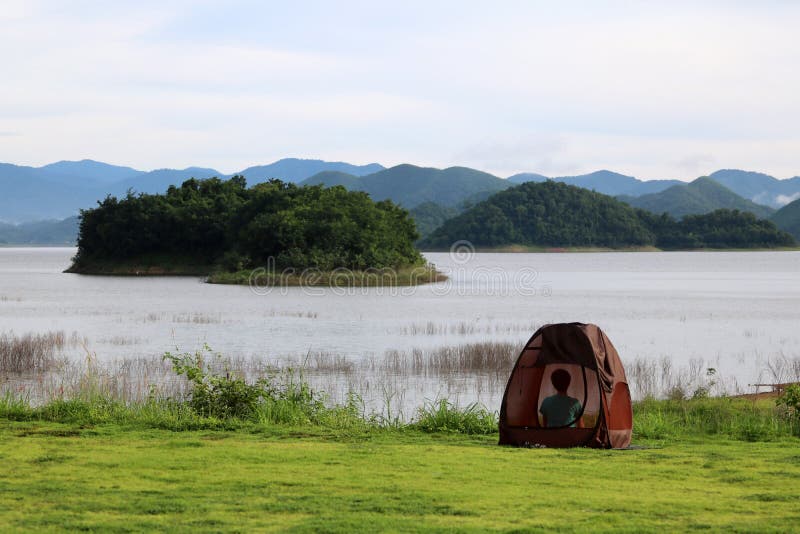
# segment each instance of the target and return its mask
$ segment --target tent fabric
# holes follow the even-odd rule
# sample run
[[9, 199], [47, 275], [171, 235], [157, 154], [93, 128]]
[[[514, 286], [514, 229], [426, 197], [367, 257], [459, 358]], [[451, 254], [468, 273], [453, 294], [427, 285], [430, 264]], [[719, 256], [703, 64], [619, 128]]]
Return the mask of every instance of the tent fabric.
[[[600, 328], [592, 324], [565, 323], [542, 326], [530, 339], [521, 352], [509, 378], [500, 411], [500, 444], [523, 446], [542, 446], [555, 447], [586, 446], [608, 448], [626, 448], [630, 443], [632, 432], [632, 412], [630, 394], [623, 366], [614, 346]], [[544, 428], [539, 411], [542, 400], [556, 392], [549, 378], [556, 369], [563, 369], [570, 374], [571, 379], [567, 394], [579, 400], [583, 404], [582, 421], [585, 428]]]

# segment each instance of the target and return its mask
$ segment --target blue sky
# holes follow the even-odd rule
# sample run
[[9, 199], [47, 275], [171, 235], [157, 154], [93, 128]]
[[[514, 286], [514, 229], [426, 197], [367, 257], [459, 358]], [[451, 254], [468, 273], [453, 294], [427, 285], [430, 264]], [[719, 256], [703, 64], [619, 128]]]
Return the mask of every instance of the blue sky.
[[227, 172], [289, 156], [390, 164], [406, 162], [435, 166], [467, 165], [505, 176], [526, 171], [562, 176], [606, 168], [644, 178], [690, 179], [720, 168], [746, 168], [785, 177], [800, 174], [800, 47], [794, 34], [800, 25], [800, 7], [790, 2], [574, 2], [565, 7], [555, 2], [169, 2], [123, 2], [4, 0], [0, 12], [0, 161], [39, 165], [57, 160], [90, 158], [142, 168], [208, 166]]

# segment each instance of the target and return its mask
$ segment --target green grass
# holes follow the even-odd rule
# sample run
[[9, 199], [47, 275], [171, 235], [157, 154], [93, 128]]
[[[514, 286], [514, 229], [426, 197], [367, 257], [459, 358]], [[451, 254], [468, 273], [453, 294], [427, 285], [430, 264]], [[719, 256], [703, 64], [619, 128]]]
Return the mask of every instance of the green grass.
[[629, 532], [702, 530], [743, 532], [791, 530], [800, 520], [800, 443], [797, 425], [769, 401], [717, 398], [637, 403], [635, 407], [635, 443], [650, 448], [621, 451], [581, 449], [520, 449], [497, 446], [496, 416], [475, 405], [460, 410], [444, 400], [425, 405], [410, 424], [361, 416], [357, 398], [343, 406], [326, 407], [297, 386], [259, 405], [249, 417], [220, 419], [198, 415], [187, 403], [164, 400], [129, 405], [99, 397], [53, 401], [39, 408], [9, 396], [0, 400], [0, 523], [5, 531], [81, 530], [123, 532], [151, 530], [347, 532], [358, 531], [625, 531]]
[[299, 274], [288, 274], [280, 272], [272, 273], [265, 270], [246, 270], [234, 272], [216, 271], [208, 277], [208, 283], [235, 285], [253, 285], [260, 287], [326, 286], [331, 287], [370, 287], [393, 286], [412, 286], [436, 282], [445, 281], [448, 277], [431, 266], [418, 266], [398, 269], [391, 269], [368, 271], [353, 271], [345, 269], [338, 271], [309, 271]]
[[375, 430], [356, 438], [336, 438], [319, 432], [318, 427], [267, 427], [252, 432], [133, 430], [112, 424], [86, 428], [68, 424], [0, 421], [0, 521], [4, 531], [93, 530], [124, 532], [148, 530], [349, 532], [354, 531], [575, 531], [596, 530], [637, 532], [703, 530], [751, 532], [792, 530], [800, 520], [800, 452], [797, 439], [755, 444], [722, 439], [678, 441], [662, 448], [630, 451], [521, 449], [497, 447], [495, 435], [475, 437], [459, 435]]

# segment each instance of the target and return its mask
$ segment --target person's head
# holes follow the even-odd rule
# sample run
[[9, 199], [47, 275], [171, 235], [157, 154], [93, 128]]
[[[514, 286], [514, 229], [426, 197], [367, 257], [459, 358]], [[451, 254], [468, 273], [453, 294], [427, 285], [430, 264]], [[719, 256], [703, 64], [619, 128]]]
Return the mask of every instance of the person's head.
[[569, 386], [571, 381], [571, 377], [568, 371], [561, 369], [556, 369], [551, 375], [551, 381], [556, 390], [561, 393], [566, 392]]

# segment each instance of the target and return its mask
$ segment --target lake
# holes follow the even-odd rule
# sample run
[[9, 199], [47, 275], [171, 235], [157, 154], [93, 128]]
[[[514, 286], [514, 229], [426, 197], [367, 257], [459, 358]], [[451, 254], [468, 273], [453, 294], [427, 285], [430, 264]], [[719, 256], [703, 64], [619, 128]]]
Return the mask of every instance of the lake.
[[[589, 322], [601, 325], [617, 348], [627, 367], [652, 363], [651, 373], [664, 373], [665, 365], [685, 380], [711, 380], [730, 391], [748, 391], [748, 383], [777, 381], [784, 370], [776, 369], [776, 360], [797, 361], [800, 355], [800, 252], [763, 252], [473, 253], [465, 251], [425, 254], [428, 259], [451, 277], [446, 283], [408, 288], [257, 288], [205, 284], [193, 277], [151, 278], [83, 276], [63, 273], [76, 249], [69, 248], [0, 248], [0, 333], [74, 332], [87, 343], [64, 350], [68, 358], [83, 359], [87, 350], [101, 362], [159, 356], [166, 351], [193, 351], [206, 344], [229, 357], [312, 364], [309, 371], [337, 400], [354, 385], [372, 407], [394, 398], [408, 410], [423, 399], [455, 395], [461, 403], [477, 400], [496, 410], [505, 383], [502, 375], [484, 384], [458, 369], [448, 369], [447, 377], [422, 371], [390, 381], [383, 360], [482, 342], [510, 344], [514, 353], [539, 325], [554, 322]], [[320, 379], [326, 357], [337, 380]], [[368, 361], [371, 371], [353, 374], [352, 366], [364, 366]]]

